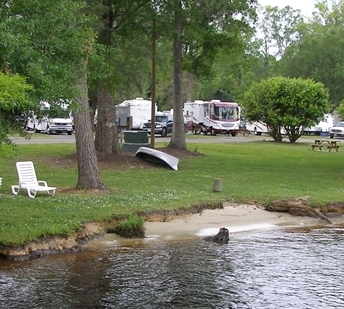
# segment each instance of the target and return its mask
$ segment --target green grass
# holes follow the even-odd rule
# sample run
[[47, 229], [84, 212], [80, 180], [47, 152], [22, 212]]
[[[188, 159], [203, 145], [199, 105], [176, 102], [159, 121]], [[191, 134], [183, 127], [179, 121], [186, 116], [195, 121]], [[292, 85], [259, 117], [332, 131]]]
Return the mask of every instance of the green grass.
[[[88, 195], [83, 192], [76, 194], [62, 194], [62, 189], [75, 187], [77, 180], [77, 168], [62, 169], [57, 163], [53, 167], [46, 158], [49, 156], [58, 162], [64, 156], [75, 152], [75, 144], [18, 145], [16, 158], [0, 158], [0, 177], [3, 177], [3, 184], [0, 190], [0, 245], [21, 244], [41, 237], [58, 234], [69, 235], [88, 221], [98, 221], [116, 218], [128, 218], [131, 214], [159, 210], [184, 208], [204, 202], [214, 203], [225, 200], [233, 202], [253, 202], [264, 204], [278, 199], [308, 196], [312, 206], [322, 206], [330, 202], [342, 202], [344, 195], [344, 174], [342, 170], [344, 159], [344, 149], [340, 149], [339, 153], [323, 151], [312, 151], [308, 143], [277, 143], [260, 141], [254, 142], [216, 144], [199, 142], [188, 143], [189, 150], [198, 152], [204, 155], [191, 157], [180, 162], [178, 172], [167, 168], [159, 167], [147, 169], [130, 168], [122, 170], [102, 170], [101, 175], [104, 182], [110, 190], [110, 194]], [[17, 183], [15, 161], [33, 160], [39, 180], [46, 180], [49, 185], [58, 187], [54, 197], [39, 193], [35, 199], [29, 199], [24, 191], [18, 196], [11, 195], [10, 186]], [[214, 178], [222, 178], [222, 192], [212, 191]], [[167, 145], [156, 143], [157, 147]]]

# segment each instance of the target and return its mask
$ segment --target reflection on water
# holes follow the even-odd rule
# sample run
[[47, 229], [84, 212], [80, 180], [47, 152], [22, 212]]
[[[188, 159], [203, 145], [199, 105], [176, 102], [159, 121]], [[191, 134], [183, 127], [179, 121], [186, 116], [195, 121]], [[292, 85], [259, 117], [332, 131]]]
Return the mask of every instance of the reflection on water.
[[266, 228], [265, 229], [232, 233], [229, 245], [221, 245], [203, 241], [198, 237], [181, 240], [160, 241], [156, 239], [119, 243], [112, 235], [96, 245], [80, 253], [54, 256], [18, 263], [4, 261], [0, 262], [0, 308], [241, 308], [263, 309], [289, 308], [344, 308], [344, 279], [342, 274], [344, 255], [344, 228], [327, 228], [307, 230]]

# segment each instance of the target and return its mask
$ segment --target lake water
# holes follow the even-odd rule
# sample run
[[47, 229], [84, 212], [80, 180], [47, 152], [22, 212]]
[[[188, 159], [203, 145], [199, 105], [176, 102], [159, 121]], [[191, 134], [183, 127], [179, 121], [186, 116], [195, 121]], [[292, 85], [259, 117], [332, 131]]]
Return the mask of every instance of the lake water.
[[124, 241], [113, 235], [109, 235], [92, 243], [85, 251], [79, 253], [50, 256], [39, 259], [15, 263], [7, 261], [0, 261], [0, 308], [161, 308], [246, 308], [255, 309], [300, 308], [304, 309], [335, 308], [344, 308], [344, 265], [344, 228], [338, 227], [304, 229], [267, 227], [268, 228], [231, 232], [229, 245], [221, 245], [203, 241], [201, 237], [196, 235], [182, 239], [159, 240], [154, 238], [141, 240], [128, 240]]

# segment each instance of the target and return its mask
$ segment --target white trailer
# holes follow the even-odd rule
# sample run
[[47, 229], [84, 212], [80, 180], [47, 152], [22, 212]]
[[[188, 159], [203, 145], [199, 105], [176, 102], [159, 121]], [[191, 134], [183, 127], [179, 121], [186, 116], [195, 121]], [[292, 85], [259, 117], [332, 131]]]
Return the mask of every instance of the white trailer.
[[42, 114], [42, 116], [32, 115], [27, 121], [26, 128], [28, 130], [32, 130], [36, 133], [39, 133], [43, 131], [48, 134], [52, 134], [53, 132], [60, 133], [67, 133], [68, 135], [72, 135], [74, 131], [73, 119], [67, 109], [67, 105], [63, 103], [56, 105], [59, 107], [55, 110], [53, 112], [51, 106], [48, 102], [42, 101], [40, 103], [40, 107]]
[[308, 135], [321, 135], [321, 133], [328, 133], [330, 130], [334, 125], [334, 117], [330, 114], [325, 114], [322, 119], [318, 123], [311, 127], [305, 128], [303, 130], [303, 134]]
[[[135, 98], [137, 99], [123, 101], [123, 102], [115, 106], [115, 110], [117, 122], [120, 126], [127, 126], [127, 119], [131, 119], [131, 129], [136, 130], [140, 130], [143, 128], [143, 124], [148, 122], [151, 119], [152, 103], [150, 100], [145, 100], [142, 98]], [[155, 105], [155, 114], [157, 111], [157, 105]]]
[[246, 122], [246, 130], [253, 133], [255, 135], [268, 134], [268, 130], [266, 124], [262, 122], [256, 121], [254, 122]]
[[184, 105], [184, 117], [187, 125], [187, 129], [192, 131], [194, 133], [205, 133], [203, 134], [211, 133], [212, 135], [221, 134], [230, 134], [235, 137], [239, 132], [240, 118], [240, 110], [238, 104], [234, 102], [222, 102], [218, 100], [207, 101], [197, 100], [193, 102], [186, 102]]

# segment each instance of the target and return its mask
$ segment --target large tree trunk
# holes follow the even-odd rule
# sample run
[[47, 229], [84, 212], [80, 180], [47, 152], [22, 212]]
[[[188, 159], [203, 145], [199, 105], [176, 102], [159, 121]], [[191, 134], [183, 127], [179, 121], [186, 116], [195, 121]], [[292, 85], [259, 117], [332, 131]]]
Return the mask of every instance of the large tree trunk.
[[187, 83], [186, 100], [187, 102], [191, 102], [193, 101], [193, 97], [194, 81], [194, 75], [192, 73], [188, 72], [187, 75]]
[[90, 90], [90, 88], [88, 88], [89, 105], [90, 109], [90, 113], [92, 128], [93, 131], [95, 131], [95, 119], [97, 107], [97, 96], [96, 91]]
[[101, 179], [98, 166], [97, 157], [93, 136], [92, 129], [87, 90], [87, 74], [85, 69], [84, 76], [79, 81], [78, 88], [80, 92], [80, 96], [75, 100], [79, 103], [79, 108], [74, 113], [75, 132], [76, 142], [76, 147], [78, 166], [78, 180], [76, 188], [79, 189], [107, 189]]
[[97, 123], [95, 144], [97, 152], [110, 153], [120, 153], [118, 135], [118, 130], [116, 124], [116, 120], [114, 103], [114, 99], [112, 94], [108, 91], [103, 83], [101, 83], [98, 88], [98, 108]]
[[173, 59], [174, 64], [173, 79], [173, 123], [172, 136], [168, 147], [176, 149], [187, 149], [186, 144], [184, 121], [183, 112], [182, 87], [182, 21], [182, 8], [180, 0], [174, 0], [175, 11], [174, 12], [174, 27], [175, 25], [174, 34]]

